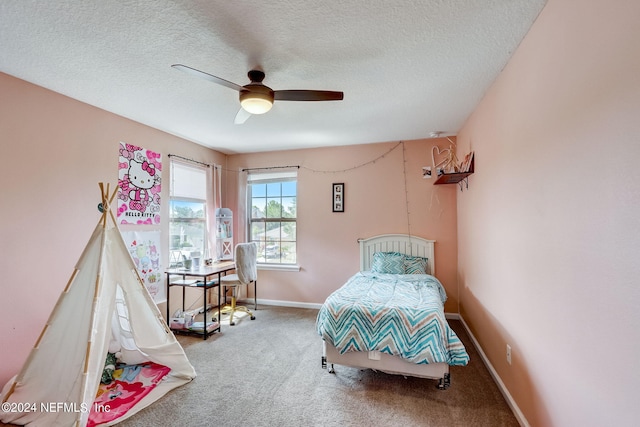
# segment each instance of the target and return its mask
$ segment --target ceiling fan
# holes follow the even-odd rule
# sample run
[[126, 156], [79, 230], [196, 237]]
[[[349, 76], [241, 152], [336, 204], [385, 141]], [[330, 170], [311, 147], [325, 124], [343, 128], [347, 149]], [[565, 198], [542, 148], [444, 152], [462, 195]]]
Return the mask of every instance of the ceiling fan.
[[333, 91], [305, 90], [273, 90], [262, 83], [265, 77], [264, 71], [258, 70], [252, 70], [247, 73], [251, 83], [244, 86], [234, 83], [213, 75], [182, 64], [173, 64], [172, 67], [174, 68], [238, 91], [241, 108], [237, 114], [234, 123], [237, 124], [242, 124], [253, 114], [264, 114], [270, 110], [275, 100], [282, 101], [333, 101], [342, 100], [344, 96], [343, 92]]

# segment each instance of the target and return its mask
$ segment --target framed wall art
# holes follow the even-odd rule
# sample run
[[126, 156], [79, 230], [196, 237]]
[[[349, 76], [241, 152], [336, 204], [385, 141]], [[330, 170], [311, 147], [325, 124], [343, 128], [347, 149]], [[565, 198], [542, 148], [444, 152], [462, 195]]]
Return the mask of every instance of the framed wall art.
[[332, 189], [333, 197], [333, 212], [344, 212], [345, 194], [345, 187], [344, 183], [333, 183], [332, 185], [333, 191]]

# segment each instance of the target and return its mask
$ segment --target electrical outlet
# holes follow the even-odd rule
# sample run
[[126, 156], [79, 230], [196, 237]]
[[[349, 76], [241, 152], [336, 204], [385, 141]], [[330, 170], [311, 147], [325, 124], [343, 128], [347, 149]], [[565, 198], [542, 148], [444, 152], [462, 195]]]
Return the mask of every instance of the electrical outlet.
[[507, 362], [510, 366], [512, 362], [512, 360], [511, 355], [512, 357], [511, 347], [508, 343], [506, 346], [506, 356]]

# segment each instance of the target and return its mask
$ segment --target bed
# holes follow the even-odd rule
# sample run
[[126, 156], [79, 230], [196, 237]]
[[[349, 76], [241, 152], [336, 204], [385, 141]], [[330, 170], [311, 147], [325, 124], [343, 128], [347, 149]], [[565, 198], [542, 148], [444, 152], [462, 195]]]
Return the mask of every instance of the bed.
[[469, 357], [461, 341], [447, 323], [444, 313], [445, 290], [435, 276], [435, 262], [434, 241], [413, 236], [397, 234], [387, 234], [359, 240], [360, 250], [360, 271], [351, 277], [343, 286], [328, 297], [319, 311], [316, 323], [316, 330], [323, 340], [322, 367], [326, 369], [330, 364], [329, 373], [335, 373], [334, 364], [362, 368], [368, 368], [392, 374], [436, 379], [438, 389], [447, 389], [450, 384], [449, 366], [464, 366], [469, 362]]

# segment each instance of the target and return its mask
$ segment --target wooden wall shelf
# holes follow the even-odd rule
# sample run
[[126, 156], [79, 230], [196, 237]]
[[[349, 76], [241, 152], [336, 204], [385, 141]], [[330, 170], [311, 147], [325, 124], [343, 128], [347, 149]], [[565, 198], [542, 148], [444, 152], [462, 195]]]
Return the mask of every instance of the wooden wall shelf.
[[468, 176], [474, 173], [474, 160], [472, 159], [470, 164], [469, 171], [460, 173], [445, 173], [438, 176], [433, 185], [454, 184], [459, 184], [461, 191], [462, 191], [464, 183], [467, 189], [468, 187]]
[[434, 183], [434, 185], [451, 184], [459, 183], [474, 172], [466, 172], [464, 173], [455, 173], [443, 174], [438, 177]]

